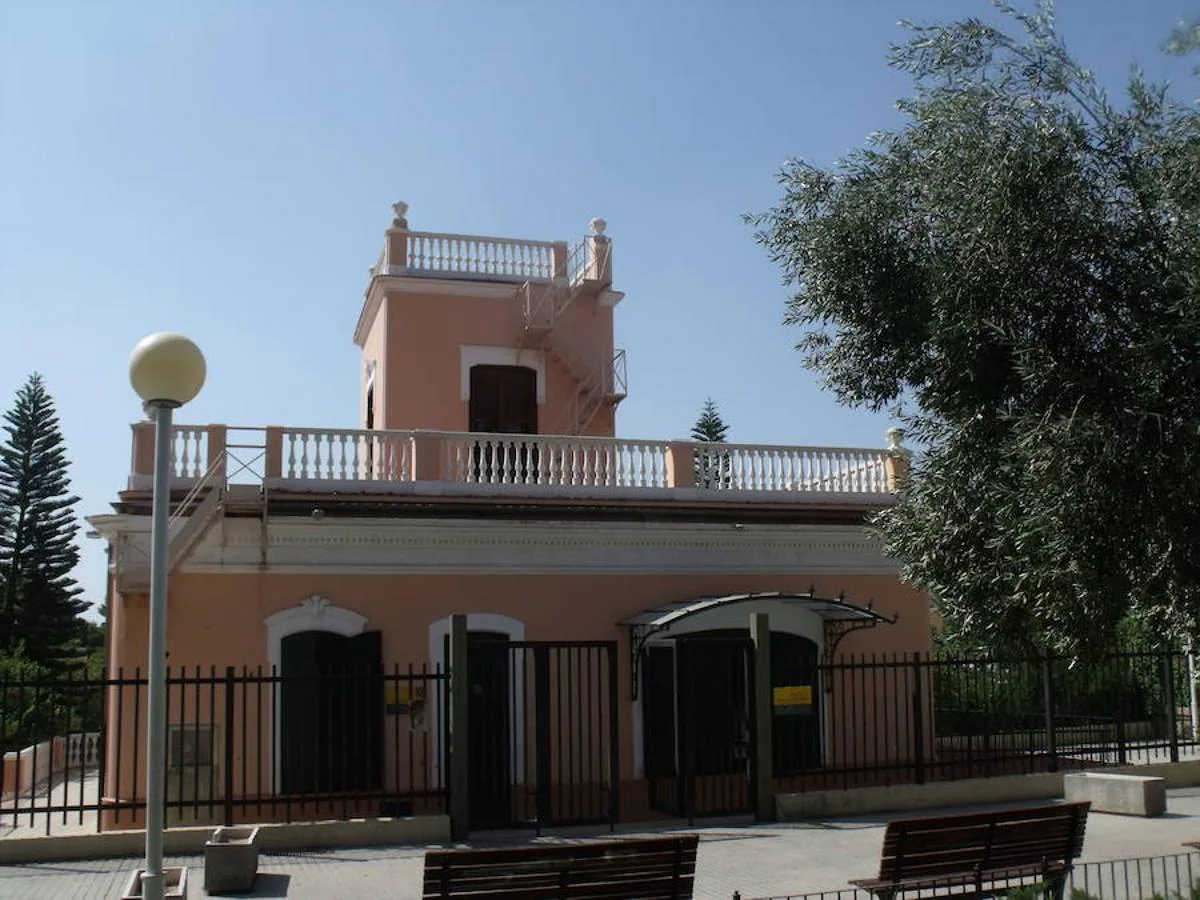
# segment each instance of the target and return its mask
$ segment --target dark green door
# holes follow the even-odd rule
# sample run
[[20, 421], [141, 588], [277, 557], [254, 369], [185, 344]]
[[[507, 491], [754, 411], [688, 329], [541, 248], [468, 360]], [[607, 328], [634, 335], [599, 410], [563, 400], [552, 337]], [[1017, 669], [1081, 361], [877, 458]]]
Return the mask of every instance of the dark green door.
[[383, 788], [383, 700], [380, 632], [367, 632], [350, 638], [324, 631], [307, 631], [288, 636], [281, 642], [280, 727], [280, 792], [294, 794], [365, 792]]
[[470, 694], [468, 702], [470, 779], [470, 819], [472, 828], [494, 827], [510, 823], [513, 819], [511, 789], [512, 739], [510, 717], [511, 713], [510, 648], [507, 634], [472, 631], [469, 635], [468, 674]]
[[799, 688], [791, 694], [811, 702], [792, 705], [775, 705], [772, 721], [773, 774], [778, 776], [821, 767], [822, 757], [818, 647], [816, 643], [801, 636], [774, 631], [771, 636], [771, 671], [772, 688]]

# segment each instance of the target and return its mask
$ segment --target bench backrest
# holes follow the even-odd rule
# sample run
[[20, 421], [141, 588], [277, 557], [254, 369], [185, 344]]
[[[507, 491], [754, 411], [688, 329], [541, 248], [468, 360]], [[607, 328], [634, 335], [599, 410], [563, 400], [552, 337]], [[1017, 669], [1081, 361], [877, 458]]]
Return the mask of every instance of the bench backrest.
[[951, 816], [890, 821], [886, 827], [879, 879], [892, 881], [953, 876], [975, 871], [1017, 868], [1048, 863], [1069, 863], [1082, 853], [1089, 802], [1078, 802]]
[[647, 900], [689, 900], [692, 896], [698, 841], [697, 834], [656, 838], [573, 844], [427, 852], [425, 859], [423, 898], [445, 898], [468, 895], [474, 898], [527, 898], [531, 900], [567, 900], [574, 897], [586, 897], [592, 900], [640, 898]]

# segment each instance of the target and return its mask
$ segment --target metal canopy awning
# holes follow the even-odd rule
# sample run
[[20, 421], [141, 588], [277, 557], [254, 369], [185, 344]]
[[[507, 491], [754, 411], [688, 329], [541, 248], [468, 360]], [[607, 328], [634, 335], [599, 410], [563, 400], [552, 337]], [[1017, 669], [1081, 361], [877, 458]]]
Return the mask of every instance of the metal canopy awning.
[[742, 593], [678, 601], [641, 612], [618, 623], [631, 629], [631, 688], [633, 699], [638, 696], [638, 672], [642, 655], [648, 641], [656, 635], [661, 635], [680, 622], [706, 612], [742, 604], [798, 606], [816, 614], [824, 620], [825, 633], [823, 651], [824, 663], [831, 663], [837, 645], [845, 635], [855, 630], [874, 627], [880, 623], [893, 624], [897, 616], [889, 616], [873, 611], [871, 601], [865, 607], [847, 602], [843, 594], [833, 598], [819, 597], [812, 590], [802, 593], [770, 592]]

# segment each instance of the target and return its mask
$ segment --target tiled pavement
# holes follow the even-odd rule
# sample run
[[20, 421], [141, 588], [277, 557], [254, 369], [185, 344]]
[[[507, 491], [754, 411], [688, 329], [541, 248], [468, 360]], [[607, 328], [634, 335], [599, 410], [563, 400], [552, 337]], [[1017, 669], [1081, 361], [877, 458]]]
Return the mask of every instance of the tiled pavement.
[[[695, 897], [729, 900], [736, 889], [747, 897], [843, 889], [850, 878], [869, 875], [876, 865], [884, 823], [895, 815], [880, 815], [809, 821], [784, 825], [721, 825], [694, 829], [702, 833]], [[262, 855], [256, 892], [245, 896], [279, 898], [394, 898], [402, 900], [419, 897], [424, 847], [400, 847], [317, 851]], [[1180, 853], [1183, 840], [1200, 839], [1200, 788], [1171, 791], [1167, 815], [1153, 820], [1093, 814], [1089, 819], [1084, 861]], [[100, 860], [0, 867], [0, 898], [79, 898], [83, 900], [114, 900], [138, 860]], [[204, 897], [201, 857], [169, 859], [168, 865], [189, 865], [193, 898]], [[474, 844], [530, 840], [528, 835], [499, 835]], [[543, 841], [574, 840], [590, 833], [575, 832], [544, 837]]]

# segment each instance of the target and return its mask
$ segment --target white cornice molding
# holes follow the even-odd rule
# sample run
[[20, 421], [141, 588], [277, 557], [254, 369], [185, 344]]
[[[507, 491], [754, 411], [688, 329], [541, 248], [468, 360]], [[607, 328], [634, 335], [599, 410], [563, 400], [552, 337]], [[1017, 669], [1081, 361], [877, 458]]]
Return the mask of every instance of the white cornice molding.
[[[473, 573], [477, 574], [742, 572], [777, 573], [896, 573], [898, 564], [884, 555], [880, 543], [857, 526], [805, 526], [688, 524], [628, 522], [523, 522], [508, 520], [321, 519], [274, 518], [269, 523], [264, 570], [291, 573], [420, 574]], [[198, 573], [264, 571], [259, 521], [227, 518], [208, 534], [180, 571]], [[134, 565], [146, 565], [149, 528], [129, 528], [122, 556]]]
[[610, 290], [606, 290], [599, 293], [597, 301], [600, 306], [612, 308], [619, 304], [625, 298], [625, 292]]

